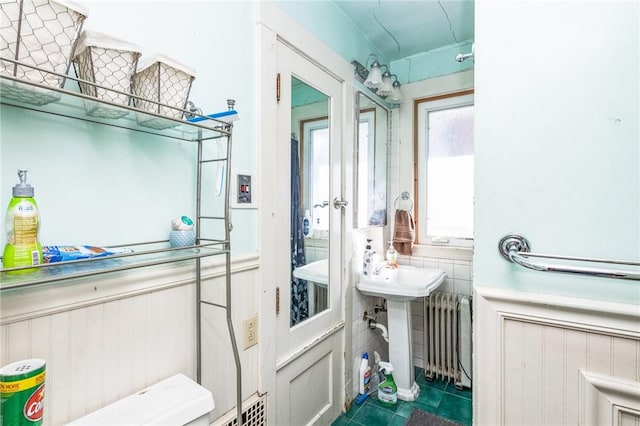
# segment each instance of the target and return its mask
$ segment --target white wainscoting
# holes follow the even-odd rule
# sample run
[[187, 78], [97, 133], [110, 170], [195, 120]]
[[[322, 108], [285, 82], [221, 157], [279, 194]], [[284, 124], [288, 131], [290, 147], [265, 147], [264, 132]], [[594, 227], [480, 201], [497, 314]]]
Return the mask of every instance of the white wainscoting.
[[[46, 359], [44, 425], [61, 425], [179, 372], [195, 378], [196, 368], [195, 340], [196, 334], [194, 268], [192, 262], [49, 285], [45, 287], [4, 293], [0, 302], [0, 365], [31, 358]], [[216, 407], [210, 418], [216, 418], [235, 407], [235, 369], [223, 309], [204, 308], [203, 333], [207, 355], [203, 360], [203, 382], [213, 393]], [[235, 259], [232, 265], [232, 282], [233, 319], [238, 343], [242, 344], [242, 320], [258, 312], [258, 257], [253, 255]], [[257, 347], [242, 352], [240, 345], [243, 374], [243, 399], [257, 391]], [[224, 265], [217, 258], [204, 269], [205, 285], [215, 293], [224, 295]]]
[[[640, 395], [640, 310], [637, 305], [611, 303], [536, 294], [527, 294], [496, 289], [476, 288], [474, 330], [474, 420], [474, 425], [570, 425], [585, 424], [612, 425], [627, 424], [637, 418]], [[609, 402], [596, 406], [588, 402], [595, 398]], [[606, 396], [607, 392], [617, 396], [614, 402]], [[589, 389], [597, 383], [600, 390]]]

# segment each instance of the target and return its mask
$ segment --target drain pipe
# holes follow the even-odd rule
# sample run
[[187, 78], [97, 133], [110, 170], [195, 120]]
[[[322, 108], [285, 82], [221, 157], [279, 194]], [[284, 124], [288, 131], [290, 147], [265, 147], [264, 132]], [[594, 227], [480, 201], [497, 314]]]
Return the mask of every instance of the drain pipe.
[[369, 317], [368, 320], [368, 326], [370, 330], [380, 329], [382, 333], [381, 334], [382, 338], [384, 339], [386, 343], [389, 343], [388, 333], [387, 329], [384, 325], [379, 323], [373, 318]]

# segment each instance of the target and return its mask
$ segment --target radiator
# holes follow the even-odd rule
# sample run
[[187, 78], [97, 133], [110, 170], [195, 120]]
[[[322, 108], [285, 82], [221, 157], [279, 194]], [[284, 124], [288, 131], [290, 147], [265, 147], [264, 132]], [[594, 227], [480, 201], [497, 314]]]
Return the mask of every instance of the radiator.
[[441, 380], [453, 383], [459, 389], [465, 387], [470, 388], [472, 374], [471, 367], [471, 317], [470, 302], [468, 297], [445, 293], [435, 293], [424, 299], [424, 364], [425, 376], [427, 380]]

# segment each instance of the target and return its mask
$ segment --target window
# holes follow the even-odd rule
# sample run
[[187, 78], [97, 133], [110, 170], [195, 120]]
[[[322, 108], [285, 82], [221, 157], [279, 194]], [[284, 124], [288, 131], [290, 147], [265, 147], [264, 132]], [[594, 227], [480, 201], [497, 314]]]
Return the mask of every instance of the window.
[[375, 187], [374, 189], [375, 178], [371, 172], [375, 169], [370, 164], [375, 161], [375, 132], [374, 128], [375, 120], [375, 109], [368, 109], [360, 112], [359, 117], [358, 141], [357, 184], [358, 191], [357, 194], [358, 199], [357, 206], [357, 224], [369, 224], [369, 214], [375, 210], [375, 199], [369, 199], [369, 194], [375, 194]]
[[330, 166], [329, 161], [329, 133], [328, 119], [302, 121], [303, 135], [303, 144], [304, 196], [304, 203], [305, 209], [309, 209], [312, 217], [314, 231], [327, 233], [329, 228], [329, 205], [324, 203], [329, 201]]
[[448, 96], [444, 96], [416, 101], [417, 145], [418, 160], [416, 174], [418, 178], [416, 183], [417, 205], [417, 242], [421, 244], [447, 245], [465, 247], [471, 247], [473, 243], [474, 149], [474, 109], [472, 91]]

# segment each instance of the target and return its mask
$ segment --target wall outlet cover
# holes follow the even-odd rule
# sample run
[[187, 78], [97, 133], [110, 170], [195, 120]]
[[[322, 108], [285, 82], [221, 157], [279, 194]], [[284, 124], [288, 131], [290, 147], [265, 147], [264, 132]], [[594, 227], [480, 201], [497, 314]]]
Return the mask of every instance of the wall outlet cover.
[[258, 316], [254, 314], [254, 316], [244, 320], [243, 323], [243, 339], [244, 343], [243, 346], [244, 350], [245, 350], [257, 344], [258, 342]]

